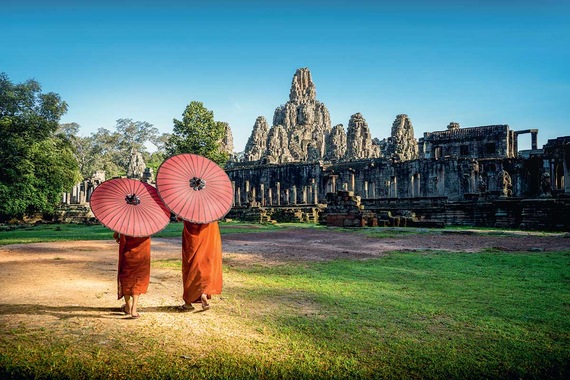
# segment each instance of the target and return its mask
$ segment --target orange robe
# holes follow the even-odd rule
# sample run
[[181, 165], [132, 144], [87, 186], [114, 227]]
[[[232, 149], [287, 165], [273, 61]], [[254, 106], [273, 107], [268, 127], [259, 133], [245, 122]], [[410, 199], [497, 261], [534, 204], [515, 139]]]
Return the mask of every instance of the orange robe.
[[204, 292], [210, 299], [212, 294], [221, 294], [222, 288], [222, 245], [218, 222], [214, 222], [206, 224], [196, 224], [184, 221], [184, 228], [182, 236], [182, 254], [183, 298], [186, 304], [195, 303], [200, 302], [200, 297]]
[[146, 293], [150, 280], [150, 263], [151, 237], [136, 237], [126, 236], [121, 234], [119, 244], [118, 284], [118, 299], [120, 299], [125, 295], [138, 295]]

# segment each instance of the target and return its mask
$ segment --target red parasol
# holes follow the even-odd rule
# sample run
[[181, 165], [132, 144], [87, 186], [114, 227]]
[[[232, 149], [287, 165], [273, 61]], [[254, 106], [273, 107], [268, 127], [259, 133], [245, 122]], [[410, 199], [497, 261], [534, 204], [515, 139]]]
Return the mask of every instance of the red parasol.
[[222, 168], [212, 161], [202, 156], [194, 154], [179, 154], [168, 159], [158, 168], [156, 180], [158, 193], [168, 208], [179, 217], [191, 222], [205, 224], [220, 219], [230, 211], [233, 201], [233, 189], [229, 177]]
[[165, 228], [170, 220], [170, 211], [163, 203], [154, 187], [148, 184], [134, 179], [116, 178], [104, 182], [95, 189], [90, 198], [90, 206], [95, 216], [104, 226], [121, 234], [136, 237], [142, 237], [149, 236]]

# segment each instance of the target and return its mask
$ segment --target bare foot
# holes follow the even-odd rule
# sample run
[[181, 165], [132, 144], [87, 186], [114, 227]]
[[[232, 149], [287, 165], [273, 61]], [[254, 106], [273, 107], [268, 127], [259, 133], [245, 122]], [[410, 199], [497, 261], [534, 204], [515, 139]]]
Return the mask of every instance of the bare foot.
[[202, 309], [205, 310], [206, 310], [210, 309], [210, 305], [209, 305], [207, 296], [204, 292], [201, 296]]
[[125, 315], [129, 315], [130, 314], [128, 310], [127, 312], [127, 305], [125, 304], [123, 304], [120, 309], [122, 313], [123, 312]]
[[176, 307], [176, 308], [178, 311], [185, 312], [191, 311], [195, 309], [191, 304], [185, 304], [181, 305]]

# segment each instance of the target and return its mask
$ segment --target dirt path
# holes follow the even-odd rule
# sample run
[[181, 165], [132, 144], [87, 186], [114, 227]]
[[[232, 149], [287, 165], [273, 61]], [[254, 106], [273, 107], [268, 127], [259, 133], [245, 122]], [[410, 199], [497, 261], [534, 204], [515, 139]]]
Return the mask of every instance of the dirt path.
[[[0, 248], [0, 329], [22, 326], [54, 329], [66, 334], [85, 334], [85, 328], [89, 329], [91, 336], [107, 337], [118, 331], [117, 319], [125, 319], [118, 311], [121, 302], [116, 299], [117, 245], [113, 240], [46, 243], [4, 246]], [[508, 251], [550, 251], [570, 248], [569, 234], [548, 234], [514, 233], [507, 236], [464, 232], [458, 233], [431, 233], [403, 235], [380, 239], [371, 238], [357, 232], [334, 229], [285, 229], [278, 231], [223, 235], [224, 265], [249, 265], [253, 263], [267, 265], [292, 260], [328, 260], [338, 258], [364, 259], [381, 256], [392, 250], [423, 250], [427, 249], [475, 252], [483, 249], [498, 248]], [[173, 326], [181, 323], [180, 315], [172, 308], [181, 302], [181, 276], [178, 270], [153, 267], [149, 292], [141, 298], [141, 311], [144, 317], [134, 323], [145, 325]], [[164, 239], [154, 238], [152, 242], [152, 261], [180, 258], [180, 239]], [[224, 313], [223, 295], [214, 301], [213, 309], [206, 313], [197, 313], [193, 323], [204, 326]], [[224, 292], [236, 286], [235, 280], [229, 276], [224, 279]]]

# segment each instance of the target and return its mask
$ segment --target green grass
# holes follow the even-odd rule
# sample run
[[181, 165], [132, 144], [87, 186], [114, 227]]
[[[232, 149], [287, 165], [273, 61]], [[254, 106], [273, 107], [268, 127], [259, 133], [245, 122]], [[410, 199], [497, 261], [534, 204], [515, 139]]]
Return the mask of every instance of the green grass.
[[[262, 263], [246, 265], [224, 265], [224, 276], [235, 285], [224, 290], [224, 302], [218, 302], [215, 308], [224, 308], [217, 326], [221, 335], [229, 330], [239, 343], [242, 332], [255, 331], [260, 337], [242, 349], [235, 349], [219, 336], [210, 335], [205, 349], [198, 350], [184, 344], [185, 334], [179, 340], [151, 329], [130, 330], [129, 343], [118, 334], [110, 345], [102, 346], [92, 335], [55, 337], [41, 330], [31, 331], [23, 327], [2, 328], [0, 339], [0, 378], [91, 379], [115, 378], [132, 379], [322, 379], [570, 379], [570, 250], [561, 252], [505, 252], [495, 249], [477, 253], [427, 252], [394, 252], [384, 257], [367, 260], [289, 263], [269, 266]], [[164, 260], [153, 264], [179, 272], [180, 260]]]
[[101, 225], [58, 224], [39, 224], [41, 225], [3, 226], [0, 229], [0, 245], [61, 241], [86, 240], [101, 240], [112, 239], [113, 232]]
[[[297, 355], [304, 355], [310, 364], [301, 378], [319, 378], [326, 368], [339, 378], [454, 378], [561, 379], [570, 375], [570, 252], [518, 253], [496, 251], [475, 254], [442, 252], [416, 253], [392, 253], [386, 257], [364, 261], [340, 260], [326, 263], [286, 265], [269, 267], [259, 265], [228, 270], [230, 275], [241, 278], [244, 285], [241, 291], [242, 302], [258, 306], [274, 305], [274, 312], [261, 313], [252, 321], [260, 331], [270, 332], [274, 341], [293, 347]], [[291, 376], [294, 368], [292, 363], [281, 363], [281, 372]], [[236, 357], [236, 374], [249, 364]], [[172, 259], [168, 264], [177, 269], [181, 262]]]
[[379, 238], [399, 238], [415, 234], [421, 234], [438, 233], [442, 230], [428, 229], [415, 228], [399, 227], [372, 227], [370, 228], [364, 228], [348, 229], [352, 232], [366, 235], [370, 237]]
[[[107, 240], [112, 239], [113, 231], [101, 225], [65, 224], [39, 224], [37, 225], [7, 226], [0, 226], [0, 245], [36, 243], [42, 242], [65, 241], [92, 240]], [[244, 233], [277, 230], [284, 228], [299, 227], [300, 224], [293, 224], [271, 225], [253, 224], [234, 222], [220, 222], [220, 229], [222, 234], [231, 233]], [[152, 236], [162, 238], [180, 237], [183, 229], [183, 223], [171, 223], [163, 230]]]
[[570, 370], [570, 291], [570, 252], [538, 254], [518, 253], [471, 254], [431, 252], [427, 254], [415, 253], [395, 253], [384, 258], [366, 261], [339, 261], [302, 267], [247, 268], [242, 270], [254, 279], [247, 293], [254, 301], [287, 298], [312, 305], [314, 310], [306, 315], [283, 312], [267, 322], [286, 329], [286, 333], [315, 340], [318, 345], [335, 351], [339, 355], [350, 352], [364, 362], [370, 360], [368, 369], [388, 375], [397, 369], [405, 379], [428, 365], [433, 372], [428, 377], [456, 377], [531, 378], [556, 377]]

